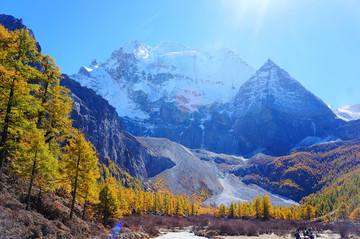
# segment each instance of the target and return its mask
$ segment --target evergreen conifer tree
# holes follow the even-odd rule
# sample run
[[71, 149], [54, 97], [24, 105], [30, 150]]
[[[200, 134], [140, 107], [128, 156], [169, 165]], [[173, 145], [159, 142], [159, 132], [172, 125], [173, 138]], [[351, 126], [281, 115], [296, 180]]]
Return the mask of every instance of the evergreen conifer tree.
[[106, 225], [110, 219], [117, 215], [118, 211], [118, 203], [114, 192], [108, 184], [105, 184], [99, 194], [99, 202], [97, 206], [97, 211], [102, 215], [103, 219], [103, 224]]
[[79, 129], [74, 134], [69, 143], [65, 148], [65, 153], [64, 158], [62, 163], [62, 167], [64, 172], [64, 180], [71, 185], [72, 195], [72, 201], [70, 211], [70, 218], [72, 218], [74, 209], [75, 202], [77, 197], [84, 195], [78, 192], [86, 192], [85, 188], [86, 189], [90, 190], [91, 187], [87, 188], [88, 184], [81, 184], [86, 181], [90, 181], [92, 177], [98, 177], [99, 170], [97, 165], [98, 161], [95, 150], [93, 146], [90, 142], [86, 141], [84, 136]]
[[40, 77], [40, 73], [32, 64], [38, 61], [39, 57], [35, 41], [29, 34], [27, 30], [17, 30], [13, 32], [9, 32], [0, 25], [0, 44], [2, 49], [0, 51], [0, 138], [0, 169], [8, 161], [8, 157], [14, 154], [19, 144], [18, 142], [28, 123], [28, 119], [33, 117], [39, 106], [39, 102], [35, 99], [31, 93], [38, 87], [36, 84], [27, 84], [34, 79]]
[[26, 206], [26, 210], [30, 209], [29, 208], [30, 200], [33, 184], [37, 185], [40, 189], [41, 194], [41, 189], [45, 190], [50, 189], [54, 189], [56, 185], [56, 179], [58, 176], [58, 162], [49, 149], [45, 144], [44, 135], [42, 130], [31, 129], [36, 131], [34, 132], [28, 132], [22, 137], [21, 142], [21, 146], [18, 150], [16, 160], [13, 161], [13, 165], [16, 173], [30, 180], [27, 197]]
[[350, 219], [357, 222], [360, 222], [360, 207], [356, 208], [350, 215]]
[[262, 206], [263, 214], [263, 218], [266, 220], [270, 219], [272, 216], [272, 208], [271, 201], [269, 196], [265, 194], [262, 199]]

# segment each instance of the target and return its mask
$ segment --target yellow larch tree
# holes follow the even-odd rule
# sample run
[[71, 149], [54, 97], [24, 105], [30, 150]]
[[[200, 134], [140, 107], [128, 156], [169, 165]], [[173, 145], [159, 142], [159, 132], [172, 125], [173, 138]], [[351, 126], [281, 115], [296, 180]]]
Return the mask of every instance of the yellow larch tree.
[[40, 201], [41, 190], [45, 190], [54, 189], [56, 185], [56, 180], [58, 176], [58, 162], [49, 149], [45, 144], [44, 136], [44, 132], [40, 130], [32, 129], [25, 133], [20, 142], [21, 144], [17, 152], [17, 156], [13, 162], [14, 169], [17, 174], [30, 180], [27, 196], [26, 205], [26, 210], [28, 210], [30, 205], [30, 200], [31, 196], [32, 188], [34, 184], [40, 188], [39, 196], [38, 200]]
[[98, 161], [95, 150], [92, 144], [86, 140], [84, 136], [80, 130], [76, 130], [68, 145], [65, 148], [65, 152], [64, 158], [62, 164], [62, 168], [64, 172], [64, 181], [71, 185], [72, 201], [70, 211], [70, 218], [74, 217], [73, 216], [74, 207], [76, 198], [84, 196], [78, 193], [84, 191], [83, 185], [81, 183], [85, 181], [90, 177], [96, 174], [99, 170], [97, 165]]
[[16, 152], [16, 147], [19, 146], [19, 139], [29, 123], [28, 119], [31, 118], [38, 109], [39, 103], [30, 93], [38, 86], [34, 84], [27, 84], [34, 78], [39, 77], [40, 72], [31, 65], [38, 60], [39, 53], [37, 51], [35, 40], [29, 35], [28, 30], [17, 30], [13, 32], [8, 32], [1, 24], [0, 29], [0, 44], [1, 48], [0, 53], [0, 130], [0, 169], [8, 162], [8, 158]]

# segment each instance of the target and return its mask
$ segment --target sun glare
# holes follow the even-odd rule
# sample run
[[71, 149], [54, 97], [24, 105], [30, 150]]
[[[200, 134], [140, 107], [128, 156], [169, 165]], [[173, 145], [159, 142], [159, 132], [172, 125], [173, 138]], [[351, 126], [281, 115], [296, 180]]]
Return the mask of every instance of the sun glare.
[[269, 0], [223, 0], [221, 3], [221, 8], [223, 12], [224, 16], [228, 17], [232, 24], [231, 25], [234, 31], [241, 30], [243, 27], [251, 25], [253, 29], [253, 35], [255, 41], [262, 29], [264, 22], [268, 16], [275, 16], [281, 13], [289, 2], [290, 1], [282, 0], [273, 1]]

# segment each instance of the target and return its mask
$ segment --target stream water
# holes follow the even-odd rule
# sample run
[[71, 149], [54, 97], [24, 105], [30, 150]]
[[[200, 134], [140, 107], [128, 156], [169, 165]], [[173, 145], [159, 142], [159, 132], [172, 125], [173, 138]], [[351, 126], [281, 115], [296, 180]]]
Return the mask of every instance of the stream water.
[[203, 239], [206, 237], [201, 237], [197, 236], [192, 233], [188, 232], [169, 232], [165, 234], [156, 238], [161, 239]]

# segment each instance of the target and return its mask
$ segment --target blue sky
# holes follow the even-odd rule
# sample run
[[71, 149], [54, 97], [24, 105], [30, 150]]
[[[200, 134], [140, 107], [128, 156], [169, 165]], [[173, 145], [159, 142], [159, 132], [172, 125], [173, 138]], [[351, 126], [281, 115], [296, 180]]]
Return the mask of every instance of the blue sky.
[[89, 65], [94, 58], [104, 62], [113, 51], [132, 39], [137, 39], [151, 46], [155, 46], [163, 41], [173, 41], [192, 47], [200, 47], [225, 46], [238, 52], [245, 61], [255, 68], [259, 68], [266, 60], [270, 58], [326, 103], [335, 107], [360, 103], [360, 1], [356, 0], [211, 0], [107, 0], [100, 1], [66, 0], [57, 1], [35, 0], [1, 0], [0, 13], [9, 14], [22, 19], [27, 26], [32, 29], [45, 54], [50, 54], [61, 68], [63, 73], [73, 74], [83, 65]]

